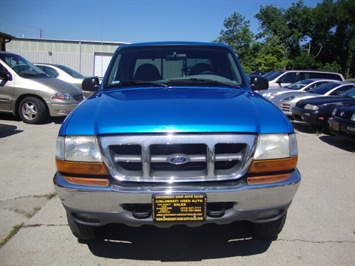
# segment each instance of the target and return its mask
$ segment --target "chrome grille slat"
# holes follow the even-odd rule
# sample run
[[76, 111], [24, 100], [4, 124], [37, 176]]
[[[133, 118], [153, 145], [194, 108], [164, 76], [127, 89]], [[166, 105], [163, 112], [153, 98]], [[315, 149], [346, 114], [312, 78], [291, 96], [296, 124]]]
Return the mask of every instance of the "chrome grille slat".
[[230, 160], [228, 161], [237, 160], [242, 160], [243, 157], [242, 154], [225, 154], [223, 155], [216, 155], [215, 157], [215, 161], [225, 161]]
[[141, 156], [129, 155], [115, 155], [114, 158], [114, 162], [142, 162], [142, 158]]
[[[165, 155], [153, 155], [155, 156], [151, 156], [151, 162], [168, 162], [169, 156]], [[196, 155], [189, 155], [189, 162], [205, 162], [206, 160], [206, 156]]]
[[[98, 139], [104, 155], [104, 162], [108, 167], [112, 176], [119, 181], [142, 182], [198, 182], [224, 180], [232, 180], [244, 175], [250, 162], [251, 155], [257, 139], [256, 135], [245, 134], [241, 135], [237, 134], [205, 134], [201, 135], [187, 134], [164, 135], [159, 134], [155, 135], [104, 136]], [[176, 163], [169, 159], [174, 156], [181, 156], [185, 158], [183, 163]]]

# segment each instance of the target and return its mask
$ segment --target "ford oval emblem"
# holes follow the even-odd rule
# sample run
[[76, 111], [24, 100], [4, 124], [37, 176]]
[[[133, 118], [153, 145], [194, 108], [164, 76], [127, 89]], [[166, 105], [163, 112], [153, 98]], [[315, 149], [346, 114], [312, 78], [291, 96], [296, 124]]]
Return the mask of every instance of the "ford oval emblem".
[[190, 160], [189, 159], [186, 155], [182, 154], [174, 154], [168, 157], [168, 162], [175, 165], [181, 165], [186, 163]]

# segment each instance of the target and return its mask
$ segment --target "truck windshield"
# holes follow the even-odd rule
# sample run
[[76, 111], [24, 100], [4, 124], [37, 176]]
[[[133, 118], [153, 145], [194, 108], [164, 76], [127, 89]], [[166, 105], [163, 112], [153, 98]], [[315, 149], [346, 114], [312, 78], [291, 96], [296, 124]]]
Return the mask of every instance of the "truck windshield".
[[[108, 71], [108, 79], [105, 81], [104, 88], [115, 87], [129, 84], [133, 85], [142, 83], [149, 84], [170, 85], [175, 83], [181, 85], [189, 85], [198, 83], [199, 86], [210, 86], [213, 82], [221, 84], [222, 83], [238, 87], [243, 84], [243, 73], [232, 52], [228, 49], [221, 47], [211, 47], [184, 45], [186, 46], [152, 46], [124, 48], [118, 51], [113, 58]], [[208, 80], [212, 82], [200, 82]]]

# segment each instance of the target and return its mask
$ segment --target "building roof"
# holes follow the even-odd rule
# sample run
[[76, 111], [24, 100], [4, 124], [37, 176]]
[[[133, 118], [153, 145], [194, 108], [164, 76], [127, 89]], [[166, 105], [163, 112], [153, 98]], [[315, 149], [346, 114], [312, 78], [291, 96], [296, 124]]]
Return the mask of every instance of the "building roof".
[[0, 33], [0, 49], [1, 51], [5, 51], [6, 49], [6, 43], [10, 42], [13, 39], [15, 39], [15, 37], [5, 33], [1, 32]]
[[76, 43], [95, 44], [103, 44], [114, 45], [118, 45], [127, 44], [127, 42], [121, 42], [99, 41], [81, 40], [64, 40], [48, 39], [30, 38], [16, 38], [16, 40], [21, 41], [26, 41], [45, 42], [49, 42], [68, 43]]

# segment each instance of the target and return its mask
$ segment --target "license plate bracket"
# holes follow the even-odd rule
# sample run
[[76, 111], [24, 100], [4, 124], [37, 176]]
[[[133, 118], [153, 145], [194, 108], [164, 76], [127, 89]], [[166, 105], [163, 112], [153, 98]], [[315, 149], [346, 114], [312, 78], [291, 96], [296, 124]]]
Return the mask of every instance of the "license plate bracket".
[[196, 194], [154, 194], [152, 197], [152, 208], [153, 220], [156, 222], [186, 222], [203, 221], [206, 219], [207, 199], [206, 194], [202, 193]]

